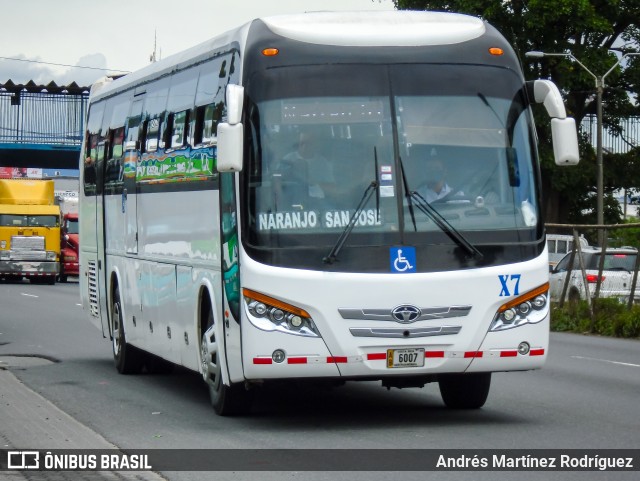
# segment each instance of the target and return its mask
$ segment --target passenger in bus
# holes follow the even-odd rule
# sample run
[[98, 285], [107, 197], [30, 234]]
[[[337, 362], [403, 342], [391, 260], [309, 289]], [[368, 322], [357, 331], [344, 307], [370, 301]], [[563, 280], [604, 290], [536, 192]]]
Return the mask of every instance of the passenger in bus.
[[324, 199], [331, 196], [335, 189], [335, 180], [331, 166], [325, 157], [318, 152], [318, 140], [314, 134], [308, 131], [302, 131], [299, 135], [297, 149], [285, 155], [283, 161], [293, 167], [293, 169], [300, 169], [307, 172], [308, 191], [309, 197], [319, 199]]

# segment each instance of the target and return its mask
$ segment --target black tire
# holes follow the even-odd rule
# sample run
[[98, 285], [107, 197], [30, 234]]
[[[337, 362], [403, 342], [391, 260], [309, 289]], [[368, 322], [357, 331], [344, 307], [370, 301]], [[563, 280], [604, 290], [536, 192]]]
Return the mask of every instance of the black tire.
[[141, 351], [126, 342], [126, 339], [120, 297], [118, 288], [116, 287], [113, 296], [111, 314], [112, 344], [115, 366], [119, 373], [124, 374], [133, 374], [140, 373], [143, 365], [143, 356]]
[[443, 401], [448, 408], [457, 409], [477, 409], [482, 407], [485, 403], [487, 399], [491, 382], [491, 373], [469, 373], [467, 374], [452, 374], [444, 375], [439, 377], [439, 385], [440, 391]]
[[243, 384], [236, 384], [228, 386], [223, 383], [221, 369], [218, 352], [218, 344], [216, 338], [215, 330], [210, 330], [214, 325], [214, 317], [210, 308], [207, 314], [207, 324], [202, 334], [200, 350], [201, 356], [201, 368], [204, 380], [208, 385], [211, 403], [216, 413], [221, 416], [230, 416], [246, 414], [250, 411], [253, 399], [252, 392], [246, 389]]

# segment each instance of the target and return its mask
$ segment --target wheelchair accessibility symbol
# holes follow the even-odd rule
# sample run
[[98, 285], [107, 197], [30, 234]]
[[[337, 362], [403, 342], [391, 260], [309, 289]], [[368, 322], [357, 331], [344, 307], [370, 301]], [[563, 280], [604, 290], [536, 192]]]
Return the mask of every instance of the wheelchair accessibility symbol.
[[390, 248], [390, 268], [392, 273], [403, 273], [416, 272], [416, 257], [415, 248], [413, 247], [401, 246], [403, 247], [394, 247]]

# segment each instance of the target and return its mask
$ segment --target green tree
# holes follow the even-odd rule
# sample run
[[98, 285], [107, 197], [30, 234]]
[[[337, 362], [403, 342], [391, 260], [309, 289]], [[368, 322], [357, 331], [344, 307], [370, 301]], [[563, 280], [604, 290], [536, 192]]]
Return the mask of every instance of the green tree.
[[[594, 78], [572, 60], [563, 57], [525, 58], [525, 53], [534, 50], [550, 53], [571, 53], [597, 76], [602, 76], [615, 64], [621, 53], [639, 52], [640, 42], [640, 7], [637, 0], [452, 0], [446, 1], [394, 0], [397, 9], [445, 11], [469, 14], [483, 18], [499, 30], [514, 47], [522, 62], [526, 79], [551, 78], [564, 94], [568, 112], [579, 125], [587, 115], [596, 113], [596, 91]], [[553, 161], [548, 120], [540, 109], [534, 109], [539, 136], [545, 214], [547, 222], [596, 223], [596, 166], [595, 137], [591, 142], [585, 131], [581, 137], [581, 164], [576, 168], [558, 168]], [[606, 77], [603, 98], [603, 124], [609, 131], [621, 133], [620, 120], [633, 115], [640, 115], [638, 100], [640, 89], [640, 57], [629, 57]], [[604, 223], [618, 223], [621, 212], [611, 193], [618, 188], [638, 188], [640, 184], [640, 148], [635, 148], [625, 154], [604, 154]], [[591, 214], [583, 215], [582, 211], [591, 209]]]

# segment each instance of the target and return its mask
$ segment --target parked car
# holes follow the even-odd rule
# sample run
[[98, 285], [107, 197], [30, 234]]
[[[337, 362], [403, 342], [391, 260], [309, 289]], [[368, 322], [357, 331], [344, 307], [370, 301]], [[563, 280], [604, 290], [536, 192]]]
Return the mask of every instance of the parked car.
[[[634, 271], [638, 254], [638, 250], [632, 247], [626, 248], [610, 248], [606, 249], [599, 297], [617, 298], [622, 302], [627, 302], [630, 294]], [[595, 296], [601, 252], [601, 248], [587, 247], [582, 249], [582, 254], [586, 275], [586, 279], [591, 299]], [[567, 253], [550, 272], [550, 294], [551, 300], [556, 301], [560, 299], [568, 270], [571, 253]], [[580, 299], [586, 299], [585, 293], [584, 280], [577, 253], [576, 253], [565, 300], [574, 301]], [[640, 302], [640, 280], [636, 286], [634, 302]]]
[[[546, 236], [549, 259], [550, 266], [554, 266], [568, 253], [572, 252], [573, 248], [574, 238], [572, 235], [560, 234], [547, 234]], [[581, 250], [589, 246], [587, 239], [581, 234], [578, 239], [579, 239]]]

